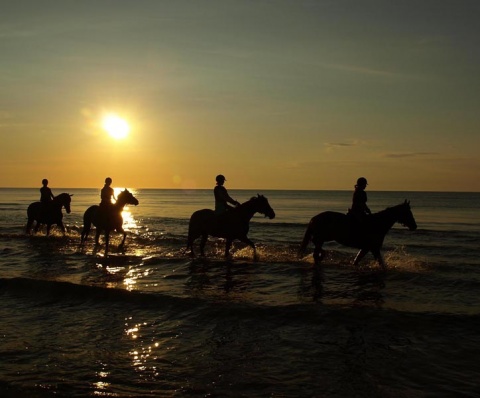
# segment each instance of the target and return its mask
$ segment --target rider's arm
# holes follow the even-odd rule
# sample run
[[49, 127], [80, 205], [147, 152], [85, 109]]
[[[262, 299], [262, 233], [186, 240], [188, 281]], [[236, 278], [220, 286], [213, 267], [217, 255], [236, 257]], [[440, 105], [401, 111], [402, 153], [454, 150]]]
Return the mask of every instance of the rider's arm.
[[234, 205], [238, 205], [239, 203], [229, 196], [229, 195], [225, 187], [220, 187], [219, 191], [218, 189], [219, 196], [220, 194], [221, 199], [228, 203], [230, 203]]
[[226, 198], [227, 202], [228, 202], [234, 205], [239, 205], [240, 203], [229, 196], [227, 192], [225, 190]]

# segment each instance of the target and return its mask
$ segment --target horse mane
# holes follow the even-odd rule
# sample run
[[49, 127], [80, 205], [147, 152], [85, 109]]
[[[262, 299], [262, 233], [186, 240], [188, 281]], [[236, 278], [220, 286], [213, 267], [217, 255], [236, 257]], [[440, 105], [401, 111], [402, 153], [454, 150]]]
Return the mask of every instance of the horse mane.
[[59, 194], [55, 196], [55, 197], [52, 201], [58, 200], [57, 201], [64, 197], [69, 197], [73, 196], [73, 194], [65, 193], [66, 192]]
[[397, 205], [388, 207], [385, 209], [378, 212], [372, 214], [373, 216], [378, 215], [380, 215], [393, 212], [402, 207], [406, 206], [410, 209], [409, 202], [405, 200], [405, 201]]

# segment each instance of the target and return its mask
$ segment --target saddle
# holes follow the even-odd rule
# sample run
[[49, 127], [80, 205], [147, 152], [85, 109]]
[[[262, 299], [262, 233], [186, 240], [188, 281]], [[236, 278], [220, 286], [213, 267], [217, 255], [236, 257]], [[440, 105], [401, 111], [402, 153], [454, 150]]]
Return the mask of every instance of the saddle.
[[356, 240], [368, 231], [369, 227], [370, 215], [365, 213], [361, 213], [361, 214], [353, 212], [349, 208], [349, 212], [347, 213], [348, 223], [349, 221], [350, 239], [352, 240]]

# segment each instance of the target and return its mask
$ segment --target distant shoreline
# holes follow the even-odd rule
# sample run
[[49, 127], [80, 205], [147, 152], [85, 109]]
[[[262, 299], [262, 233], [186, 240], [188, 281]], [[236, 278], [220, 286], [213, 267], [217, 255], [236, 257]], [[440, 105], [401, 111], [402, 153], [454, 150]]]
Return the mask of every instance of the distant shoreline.
[[[273, 191], [277, 192], [281, 191], [300, 192], [350, 192], [354, 189], [293, 189], [265, 188], [229, 188], [229, 191], [258, 191], [264, 192]], [[412, 190], [380, 190], [368, 189], [368, 192], [374, 193], [375, 192], [382, 193], [386, 192], [423, 193], [451, 193], [474, 194], [479, 194], [480, 191], [434, 191]], [[209, 191], [213, 189], [212, 187], [202, 188], [153, 188], [131, 187], [127, 187], [125, 188], [146, 191], [153, 191], [157, 190], [170, 191]], [[101, 187], [83, 187], [79, 188], [65, 187], [52, 187], [53, 190], [60, 191], [101, 189]], [[39, 187], [0, 187], [0, 190], [14, 189], [21, 190], [39, 189]], [[123, 186], [119, 186], [116, 188], [123, 188]]]

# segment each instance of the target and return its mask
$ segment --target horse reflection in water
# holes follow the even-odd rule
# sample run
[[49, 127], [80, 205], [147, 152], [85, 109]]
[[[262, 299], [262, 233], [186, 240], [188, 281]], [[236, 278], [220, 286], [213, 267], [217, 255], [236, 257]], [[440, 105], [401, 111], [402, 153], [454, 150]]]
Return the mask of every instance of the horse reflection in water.
[[38, 232], [39, 229], [42, 224], [47, 224], [47, 229], [46, 234], [48, 237], [52, 225], [57, 225], [61, 230], [64, 236], [65, 234], [65, 227], [63, 223], [63, 217], [62, 208], [64, 208], [68, 214], [71, 212], [70, 203], [71, 205], [71, 195], [67, 193], [58, 194], [52, 201], [46, 203], [36, 202], [30, 204], [27, 209], [27, 215], [28, 219], [25, 233], [30, 234], [34, 222], [36, 221], [36, 224], [34, 228], [34, 233]]
[[263, 214], [271, 219], [275, 218], [275, 212], [271, 207], [266, 197], [262, 195], [257, 195], [239, 206], [220, 215], [216, 215], [213, 210], [207, 209], [198, 210], [192, 214], [189, 224], [187, 250], [191, 249], [191, 255], [194, 256], [194, 250], [193, 245], [195, 240], [201, 236], [200, 249], [201, 256], [205, 256], [204, 249], [209, 235], [226, 239], [225, 257], [230, 257], [230, 249], [233, 241], [237, 239], [249, 245], [254, 250], [254, 258], [256, 258], [256, 249], [255, 245], [247, 236], [249, 229], [249, 222], [255, 213]]
[[91, 206], [85, 211], [83, 219], [84, 221], [83, 229], [81, 233], [81, 246], [86, 242], [92, 224], [96, 227], [95, 244], [99, 246], [99, 239], [100, 235], [104, 230], [105, 242], [105, 255], [108, 255], [109, 243], [109, 238], [110, 232], [115, 231], [123, 234], [123, 238], [119, 247], [123, 248], [126, 238], [126, 233], [123, 228], [123, 222], [122, 211], [126, 205], [138, 205], [139, 202], [132, 193], [126, 189], [119, 193], [117, 199], [116, 203], [108, 206], [103, 206], [95, 205]]
[[354, 265], [358, 265], [360, 261], [368, 252], [372, 252], [373, 256], [384, 269], [386, 267], [385, 263], [380, 252], [386, 235], [396, 222], [400, 223], [412, 230], [416, 230], [417, 226], [408, 201], [366, 217], [364, 222], [360, 224], [351, 216], [336, 212], [329, 211], [320, 213], [312, 218], [306, 230], [300, 250], [302, 256], [311, 240], [315, 246], [313, 254], [314, 262], [318, 265], [324, 256], [323, 243], [330, 241], [335, 241], [343, 245], [360, 249], [354, 261]]

